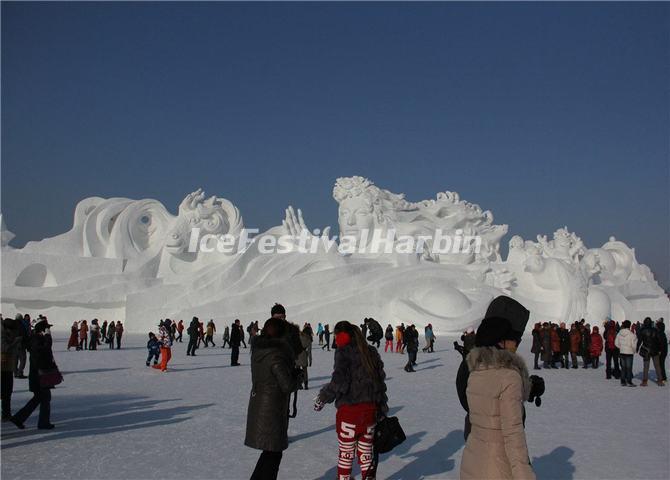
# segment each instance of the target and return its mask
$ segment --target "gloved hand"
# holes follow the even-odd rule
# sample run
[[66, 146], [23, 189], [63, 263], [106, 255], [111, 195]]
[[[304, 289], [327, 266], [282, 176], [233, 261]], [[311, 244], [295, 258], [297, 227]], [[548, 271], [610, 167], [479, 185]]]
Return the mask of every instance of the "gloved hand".
[[528, 401], [533, 402], [534, 401], [537, 407], [540, 407], [542, 402], [540, 397], [544, 394], [545, 390], [545, 384], [544, 380], [540, 377], [536, 375], [531, 375], [529, 379], [531, 383], [531, 387], [529, 396]]
[[318, 396], [314, 398], [314, 410], [318, 412], [322, 410], [325, 404]]

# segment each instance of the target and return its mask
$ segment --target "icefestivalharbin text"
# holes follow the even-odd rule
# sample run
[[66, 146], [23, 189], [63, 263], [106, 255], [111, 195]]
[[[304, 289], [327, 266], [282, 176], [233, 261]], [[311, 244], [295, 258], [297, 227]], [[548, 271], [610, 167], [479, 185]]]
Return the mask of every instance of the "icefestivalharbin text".
[[477, 235], [464, 235], [463, 230], [459, 229], [452, 235], [437, 229], [430, 235], [398, 235], [394, 229], [361, 230], [358, 235], [344, 235], [339, 238], [322, 235], [320, 229], [316, 229], [311, 233], [305, 229], [296, 236], [286, 234], [278, 236], [264, 234], [256, 236], [258, 229], [243, 229], [238, 237], [231, 234], [206, 234], [202, 235], [199, 228], [192, 228], [188, 249], [189, 253], [207, 253], [216, 252], [230, 254], [240, 253], [255, 246], [260, 254], [284, 254], [294, 252], [309, 254], [316, 254], [321, 251], [329, 251], [335, 247], [340, 254], [389, 254], [393, 253], [404, 254], [428, 254], [426, 255], [469, 253], [478, 254], [481, 250], [482, 238]]

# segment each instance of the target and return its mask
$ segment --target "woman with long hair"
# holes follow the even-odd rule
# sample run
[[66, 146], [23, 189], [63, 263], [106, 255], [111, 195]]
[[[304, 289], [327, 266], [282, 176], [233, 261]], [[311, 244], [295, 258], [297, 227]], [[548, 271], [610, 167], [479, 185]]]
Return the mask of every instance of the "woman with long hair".
[[379, 354], [375, 347], [368, 345], [359, 327], [346, 321], [336, 323], [334, 330], [337, 349], [334, 358], [334, 368], [331, 381], [323, 387], [315, 400], [314, 410], [320, 411], [326, 403], [334, 402], [337, 409], [336, 418], [336, 428], [339, 446], [339, 456], [337, 468], [338, 480], [350, 479], [353, 465], [353, 459], [356, 454], [361, 470], [363, 480], [375, 479], [377, 460], [373, 451], [373, 439], [375, 427], [378, 417], [383, 417], [388, 412], [384, 366]]

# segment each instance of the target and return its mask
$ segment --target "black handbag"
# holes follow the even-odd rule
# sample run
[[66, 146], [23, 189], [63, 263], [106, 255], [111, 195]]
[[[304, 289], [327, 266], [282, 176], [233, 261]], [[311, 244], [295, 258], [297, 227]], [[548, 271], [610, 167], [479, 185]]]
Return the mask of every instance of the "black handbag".
[[374, 441], [373, 439], [374, 450], [376, 454], [384, 453], [388, 452], [405, 441], [406, 437], [397, 417], [385, 417], [377, 423], [374, 434]]

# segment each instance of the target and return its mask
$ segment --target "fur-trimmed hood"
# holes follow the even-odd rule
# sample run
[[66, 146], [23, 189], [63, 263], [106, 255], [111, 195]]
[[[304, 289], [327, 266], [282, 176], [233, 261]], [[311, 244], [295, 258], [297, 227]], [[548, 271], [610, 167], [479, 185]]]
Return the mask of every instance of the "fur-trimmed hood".
[[522, 357], [510, 351], [493, 347], [476, 347], [471, 350], [466, 359], [469, 371], [473, 372], [477, 370], [498, 369], [508, 369], [517, 371], [521, 376], [523, 385], [524, 399], [528, 399], [530, 392], [530, 383], [528, 370]]

